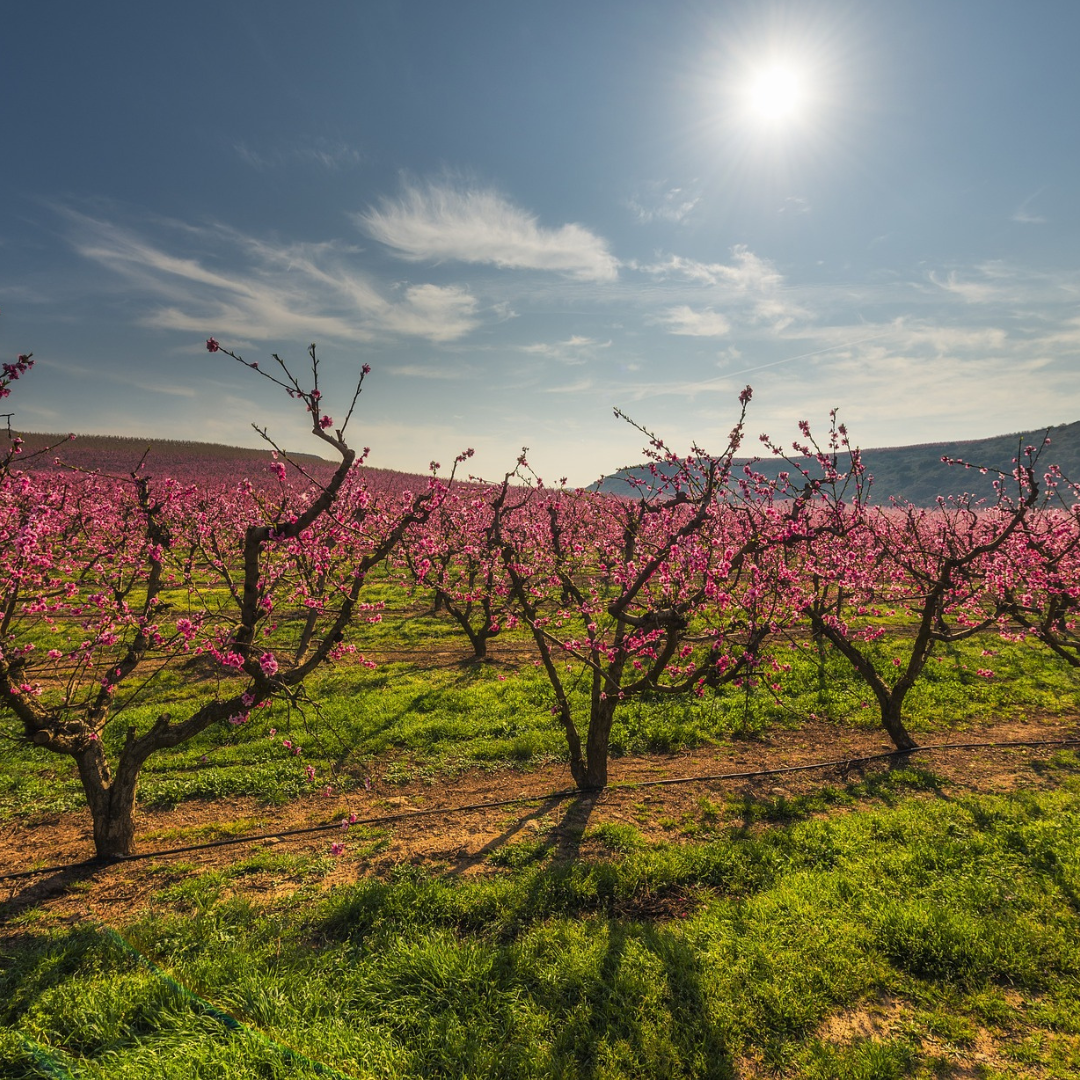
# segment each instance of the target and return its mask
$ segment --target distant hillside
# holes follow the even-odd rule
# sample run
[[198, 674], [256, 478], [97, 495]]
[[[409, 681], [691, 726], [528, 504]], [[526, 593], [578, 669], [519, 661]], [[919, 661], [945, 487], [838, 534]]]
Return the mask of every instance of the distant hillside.
[[[209, 461], [248, 462], [265, 462], [270, 460], [271, 448], [245, 448], [212, 443], [157, 438], [104, 435], [78, 435], [68, 442], [66, 434], [19, 432], [27, 454], [57, 443], [62, 443], [55, 454], [65, 462], [79, 467], [131, 471], [149, 448], [148, 462], [191, 464]], [[314, 454], [289, 454], [297, 460], [320, 464], [324, 459]]]
[[[942, 463], [941, 457], [958, 458], [980, 465], [1010, 471], [1020, 445], [1039, 445], [1047, 429], [972, 440], [923, 444], [903, 447], [870, 449], [863, 451], [863, 460], [872, 479], [871, 502], [884, 505], [893, 497], [919, 505], [933, 505], [938, 497], [968, 493], [990, 500], [994, 499], [993, 476]], [[1050, 443], [1040, 460], [1040, 474], [1051, 464], [1058, 464], [1067, 477], [1080, 480], [1080, 425], [1079, 421], [1049, 429]], [[648, 477], [648, 469], [643, 466], [632, 466], [606, 477], [599, 484], [599, 490], [626, 495], [632, 490], [626, 478], [630, 476]], [[786, 467], [769, 458], [756, 467], [768, 476]]]
[[[69, 466], [123, 476], [131, 472], [147, 453], [144, 472], [152, 476], [168, 475], [189, 483], [228, 483], [245, 477], [255, 480], [271, 476], [272, 451], [268, 445], [265, 449], [234, 447], [222, 444], [143, 437], [100, 435], [78, 435], [70, 441], [65, 434], [17, 432], [23, 440], [26, 458], [41, 448], [61, 443], [55, 452], [27, 462], [29, 468], [52, 468], [56, 459]], [[428, 482], [426, 477], [384, 469], [366, 469], [367, 481], [379, 488], [420, 490]], [[336, 463], [315, 455], [290, 452], [289, 456], [302, 465], [307, 472], [319, 479], [328, 478]], [[0, 451], [8, 445], [8, 436], [0, 430]]]

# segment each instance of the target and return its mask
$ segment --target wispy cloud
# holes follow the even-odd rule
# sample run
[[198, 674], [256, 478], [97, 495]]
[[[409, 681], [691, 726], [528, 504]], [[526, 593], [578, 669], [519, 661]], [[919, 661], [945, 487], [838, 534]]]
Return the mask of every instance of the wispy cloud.
[[778, 207], [778, 213], [799, 214], [809, 213], [811, 208], [809, 202], [805, 197], [799, 196], [787, 196], [782, 205]]
[[1048, 219], [1043, 215], [1033, 212], [1030, 208], [1031, 204], [1041, 195], [1044, 189], [1040, 189], [1023, 200], [1012, 216], [1013, 221], [1024, 224], [1045, 224]]
[[[246, 235], [222, 226], [183, 227], [173, 241], [198, 247], [197, 253], [174, 254], [158, 242], [117, 224], [68, 211], [73, 227], [72, 244], [81, 255], [123, 276], [133, 288], [156, 299], [138, 321], [155, 328], [224, 334], [256, 340], [317, 336], [347, 341], [369, 341], [384, 338], [417, 337], [440, 343], [461, 339], [479, 324], [477, 299], [457, 285], [412, 284], [382, 285], [350, 263], [353, 248], [333, 242], [288, 244]], [[240, 268], [222, 269], [223, 263]]]
[[239, 158], [251, 167], [260, 172], [298, 163], [314, 164], [329, 171], [334, 171], [359, 165], [363, 162], [364, 157], [360, 150], [341, 140], [317, 139], [311, 142], [300, 143], [290, 146], [259, 150], [243, 141], [235, 142], [232, 148]]
[[745, 245], [739, 244], [731, 249], [732, 263], [706, 263], [674, 254], [661, 261], [647, 264], [635, 264], [634, 268], [660, 279], [677, 278], [709, 285], [729, 285], [741, 290], [764, 291], [780, 285], [783, 281], [783, 277], [770, 260], [758, 256]]
[[1001, 289], [996, 283], [985, 281], [962, 280], [955, 270], [950, 272], [943, 277], [934, 272], [929, 273], [929, 279], [939, 288], [957, 296], [970, 303], [987, 303], [1000, 297]]
[[627, 200], [625, 204], [639, 222], [645, 224], [658, 221], [676, 223], [681, 223], [695, 208], [701, 201], [700, 193], [683, 186], [668, 186], [663, 181], [648, 185], [644, 191]]
[[[776, 331], [785, 329], [798, 319], [808, 317], [810, 313], [805, 307], [797, 303], [784, 291], [785, 279], [771, 261], [756, 254], [743, 244], [731, 248], [731, 261], [707, 263], [675, 254], [651, 263], [634, 263], [632, 268], [659, 281], [675, 282], [680, 281], [703, 288], [711, 300], [723, 303], [729, 320], [737, 313], [745, 320], [767, 324]], [[714, 312], [712, 319], [695, 319], [688, 306], [670, 309], [678, 313], [674, 325], [684, 326], [677, 333], [692, 334], [696, 324], [702, 333], [711, 326], [708, 336], [717, 336], [721, 317]]]
[[576, 366], [586, 363], [595, 356], [597, 350], [611, 348], [612, 340], [602, 342], [586, 336], [572, 335], [569, 339], [551, 343], [536, 343], [519, 347], [521, 352], [557, 360], [569, 366]]
[[473, 368], [447, 364], [399, 364], [393, 363], [387, 367], [388, 375], [427, 380], [456, 381], [474, 377], [476, 373]]
[[657, 321], [666, 326], [671, 334], [698, 337], [723, 337], [731, 332], [731, 324], [725, 316], [709, 308], [698, 311], [687, 305], [680, 305], [669, 309], [658, 317]]
[[618, 277], [618, 264], [604, 240], [580, 224], [565, 224], [556, 228], [541, 227], [536, 216], [510, 202], [505, 196], [491, 189], [431, 181], [427, 184], [407, 183], [398, 198], [383, 198], [377, 206], [352, 216], [355, 222], [365, 233], [391, 249], [398, 257], [417, 262], [457, 261], [505, 268], [560, 272], [578, 280], [613, 281]]

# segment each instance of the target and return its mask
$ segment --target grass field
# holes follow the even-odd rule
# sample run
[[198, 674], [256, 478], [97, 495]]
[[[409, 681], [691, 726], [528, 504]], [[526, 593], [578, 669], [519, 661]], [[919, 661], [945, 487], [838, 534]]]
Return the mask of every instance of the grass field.
[[[1080, 757], [1064, 749], [1018, 766], [1010, 792], [977, 792], [921, 762], [845, 783], [812, 781], [796, 798], [760, 792], [697, 801], [691, 814], [665, 809], [662, 793], [621, 818], [584, 823], [569, 848], [526, 828], [478, 858], [467, 875], [441, 861], [394, 859], [387, 830], [350, 832], [348, 856], [360, 869], [349, 877], [323, 847], [243, 849], [214, 862], [166, 860], [142, 864], [140, 901], [112, 908], [98, 900], [107, 870], [9, 901], [0, 942], [0, 1075], [16, 1077], [814, 1077], [1074, 1077], [1080, 1073]], [[367, 633], [366, 651], [396, 657], [373, 671], [343, 665], [317, 679], [306, 713], [269, 715], [224, 746], [207, 737], [149, 763], [140, 794], [147, 812], [201, 798], [245, 797], [252, 816], [154, 834], [150, 846], [265, 828], [274, 815], [329, 784], [337, 791], [425, 787], [452, 795], [459, 775], [480, 769], [502, 779], [559, 767], [565, 747], [550, 717], [546, 683], [512, 639], [495, 664], [469, 665], [447, 625], [403, 607]], [[782, 693], [634, 702], [615, 725], [616, 754], [687, 753], [753, 747], [814, 717], [838, 731], [872, 731], [876, 714], [846, 667], [801, 642], [783, 650]], [[911, 696], [910, 725], [934, 740], [988, 719], [1074, 716], [1077, 678], [1033, 647], [985, 639], [943, 653]], [[9, 826], [75, 810], [81, 797], [65, 760], [14, 748], [0, 764], [0, 810]], [[199, 679], [191, 672], [162, 679], [146, 709], [179, 709], [199, 696]], [[973, 674], [992, 661], [994, 680]], [[881, 648], [904, 649], [902, 633]]]

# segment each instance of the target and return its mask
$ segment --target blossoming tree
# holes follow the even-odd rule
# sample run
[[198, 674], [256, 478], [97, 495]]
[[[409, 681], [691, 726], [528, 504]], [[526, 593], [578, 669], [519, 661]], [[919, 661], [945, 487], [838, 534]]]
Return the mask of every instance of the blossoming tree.
[[[323, 407], [315, 345], [309, 349], [311, 384], [301, 384], [281, 360], [272, 375], [210, 339], [207, 344], [272, 382], [308, 410], [312, 434], [335, 453], [338, 464], [322, 483], [285, 454], [273, 462], [278, 490], [241, 480], [225, 498], [135, 469], [127, 478], [65, 472], [32, 475], [9, 468], [0, 484], [0, 714], [15, 722], [17, 735], [34, 746], [74, 758], [92, 817], [95, 848], [100, 857], [120, 857], [133, 850], [135, 797], [140, 771], [149, 756], [219, 726], [223, 734], [247, 722], [253, 711], [274, 699], [298, 700], [304, 682], [319, 666], [350, 649], [343, 636], [359, 604], [365, 576], [393, 550], [409, 527], [424, 520], [445, 495], [446, 485], [434, 476], [418, 494], [381, 501], [372, 498], [358, 473], [359, 457], [345, 436], [369, 369], [365, 364], [344, 421], [336, 425]], [[163, 712], [147, 725], [130, 723], [130, 712], [160, 673], [190, 653], [206, 657], [222, 677], [206, 687], [205, 699], [180, 718]], [[286, 482], [289, 467], [299, 479]]]

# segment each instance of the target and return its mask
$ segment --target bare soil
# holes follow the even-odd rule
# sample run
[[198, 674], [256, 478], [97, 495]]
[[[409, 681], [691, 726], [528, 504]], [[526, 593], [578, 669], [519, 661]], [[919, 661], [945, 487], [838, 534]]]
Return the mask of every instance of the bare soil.
[[[691, 841], [730, 827], [757, 828], [754, 807], [768, 806], [775, 816], [799, 796], [844, 786], [897, 766], [897, 758], [762, 776], [735, 775], [855, 759], [891, 750], [879, 733], [811, 723], [800, 729], [680, 754], [627, 757], [611, 761], [609, 788], [599, 793], [574, 793], [566, 765], [469, 771], [455, 776], [398, 785], [384, 779], [390, 761], [374, 769], [371, 790], [326, 797], [308, 796], [274, 808], [251, 798], [189, 801], [171, 810], [139, 812], [137, 824], [138, 852], [154, 857], [0, 882], [0, 937], [20, 931], [29, 909], [35, 909], [35, 925], [75, 923], [87, 918], [117, 924], [145, 912], [154, 893], [196, 871], [225, 868], [260, 852], [327, 857], [334, 842], [345, 846], [324, 875], [287, 867], [246, 873], [230, 880], [230, 890], [269, 900], [301, 887], [331, 888], [408, 863], [430, 866], [457, 876], [497, 872], [490, 856], [512, 843], [530, 840], [548, 845], [556, 858], [610, 856], [600, 824], [630, 824], [648, 840]], [[935, 781], [922, 793], [928, 798], [1046, 788], [1057, 782], [1045, 763], [1059, 746], [929, 751], [898, 760], [932, 773]], [[0, 827], [0, 873], [89, 860], [93, 854], [91, 827], [87, 812], [21, 818]], [[1033, 720], [981, 726], [935, 742], [997, 742], [1080, 739], [1080, 720]], [[195, 852], [168, 854], [168, 850], [236, 834], [273, 833], [322, 825], [332, 828], [290, 837], [267, 837]], [[654, 910], [634, 910], [637, 917], [664, 918], [680, 915], [691, 901], [676, 894], [657, 899]], [[359, 821], [347, 831], [335, 826], [352, 813]], [[530, 800], [509, 805], [483, 806], [517, 799]]]

